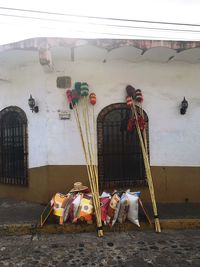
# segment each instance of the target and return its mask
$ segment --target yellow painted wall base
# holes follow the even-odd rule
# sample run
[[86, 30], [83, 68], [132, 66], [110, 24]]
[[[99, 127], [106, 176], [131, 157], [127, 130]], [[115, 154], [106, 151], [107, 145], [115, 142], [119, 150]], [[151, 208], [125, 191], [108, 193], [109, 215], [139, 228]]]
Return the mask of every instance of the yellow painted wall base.
[[[89, 186], [89, 182], [87, 176], [86, 166], [80, 165], [79, 166], [75, 165], [65, 166], [52, 165], [50, 166], [44, 166], [36, 168], [31, 168], [29, 171], [29, 183], [27, 187], [0, 184], [0, 197], [22, 200], [40, 203], [45, 203], [51, 199], [52, 195], [57, 192], [66, 193], [73, 187], [73, 182], [80, 181]], [[193, 202], [200, 203], [200, 167], [168, 167], [152, 166], [151, 168], [153, 177], [156, 197], [157, 202], [164, 203]], [[130, 188], [135, 191], [139, 189], [142, 193], [143, 202], [150, 202], [150, 199], [148, 187], [143, 187], [139, 188]]]

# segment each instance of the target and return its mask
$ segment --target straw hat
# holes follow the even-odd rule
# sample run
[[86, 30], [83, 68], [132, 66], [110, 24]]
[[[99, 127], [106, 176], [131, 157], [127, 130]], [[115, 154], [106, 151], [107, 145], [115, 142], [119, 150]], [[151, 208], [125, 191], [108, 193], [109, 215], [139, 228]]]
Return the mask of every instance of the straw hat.
[[69, 191], [72, 192], [77, 192], [82, 191], [88, 189], [88, 187], [83, 185], [82, 182], [76, 182], [75, 184], [74, 182], [74, 187]]

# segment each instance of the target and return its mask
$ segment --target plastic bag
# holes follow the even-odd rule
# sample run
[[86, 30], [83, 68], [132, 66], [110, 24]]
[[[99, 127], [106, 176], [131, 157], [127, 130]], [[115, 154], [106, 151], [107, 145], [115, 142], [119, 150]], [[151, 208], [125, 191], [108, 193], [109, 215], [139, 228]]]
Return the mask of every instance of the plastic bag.
[[140, 192], [126, 192], [127, 198], [128, 196], [129, 203], [129, 207], [127, 216], [128, 220], [129, 220], [133, 223], [137, 225], [139, 228], [140, 226], [138, 216], [138, 197], [139, 199]]

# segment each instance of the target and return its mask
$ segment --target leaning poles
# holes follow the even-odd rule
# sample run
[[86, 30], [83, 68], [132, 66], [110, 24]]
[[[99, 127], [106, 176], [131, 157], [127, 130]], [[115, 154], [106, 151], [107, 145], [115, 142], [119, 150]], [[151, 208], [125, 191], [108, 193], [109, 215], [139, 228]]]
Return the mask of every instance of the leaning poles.
[[140, 130], [141, 128], [144, 143], [146, 152], [148, 153], [147, 137], [146, 133], [145, 120], [142, 104], [143, 102], [143, 98], [142, 91], [140, 89], [136, 89], [135, 94], [135, 100], [137, 103], [139, 108], [140, 116], [140, 121], [141, 125]]
[[126, 90], [127, 90], [128, 95], [126, 99], [127, 101], [127, 105], [130, 109], [131, 107], [132, 114], [132, 118], [133, 116], [136, 127], [139, 139], [143, 157], [145, 169], [147, 177], [148, 184], [153, 210], [154, 215], [155, 227], [156, 232], [161, 232], [161, 229], [158, 214], [155, 196], [153, 181], [151, 173], [150, 165], [148, 157], [147, 148], [146, 146], [145, 148], [145, 135], [143, 140], [140, 127], [139, 125], [138, 120], [137, 108], [135, 104], [135, 89], [131, 86], [127, 86]]
[[[93, 203], [96, 216], [96, 220], [98, 232], [98, 237], [103, 236], [102, 223], [101, 218], [100, 203], [98, 185], [98, 176], [97, 167], [95, 163], [95, 151], [96, 153], [95, 144], [95, 138], [92, 134], [92, 128], [90, 117], [90, 113], [88, 101], [89, 100], [88, 96], [89, 90], [87, 83], [82, 83], [76, 82], [74, 90], [67, 90], [67, 98], [70, 105], [74, 112], [74, 114], [81, 139], [81, 141], [85, 158], [90, 187], [93, 199]], [[90, 103], [93, 107], [96, 102], [90, 98]], [[95, 123], [95, 121], [93, 118], [92, 122]], [[93, 92], [93, 96], [97, 97]], [[95, 135], [94, 131], [93, 135]]]

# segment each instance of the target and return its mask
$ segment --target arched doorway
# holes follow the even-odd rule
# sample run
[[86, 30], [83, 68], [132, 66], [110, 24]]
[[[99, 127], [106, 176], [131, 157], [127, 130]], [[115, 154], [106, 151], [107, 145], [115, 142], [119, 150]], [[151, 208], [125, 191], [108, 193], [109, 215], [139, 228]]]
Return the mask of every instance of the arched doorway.
[[[104, 108], [99, 114], [97, 120], [97, 128], [98, 150], [99, 183], [101, 188], [125, 188], [133, 186], [137, 186], [146, 185], [146, 178], [143, 159], [142, 152], [140, 146], [138, 135], [136, 129], [131, 133], [127, 131], [127, 126], [128, 120], [130, 116], [130, 111], [125, 103], [119, 103], [115, 104], [112, 104]], [[147, 141], [148, 139], [148, 118], [146, 113], [144, 111], [145, 120], [147, 128]]]
[[24, 111], [18, 107], [14, 106], [11, 106], [4, 109], [0, 112], [0, 182], [5, 184], [26, 185], [28, 182], [28, 160], [27, 137], [27, 120], [26, 115]]

